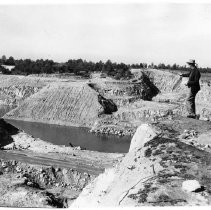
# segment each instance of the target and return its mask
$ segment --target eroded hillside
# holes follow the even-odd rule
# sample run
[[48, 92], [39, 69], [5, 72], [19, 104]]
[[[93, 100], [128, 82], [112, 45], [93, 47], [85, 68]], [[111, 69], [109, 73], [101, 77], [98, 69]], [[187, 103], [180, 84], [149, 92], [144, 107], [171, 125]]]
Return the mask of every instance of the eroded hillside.
[[211, 205], [211, 186], [210, 182], [211, 176], [210, 170], [211, 166], [211, 156], [210, 141], [201, 143], [201, 135], [210, 137], [210, 132], [211, 124], [207, 122], [184, 118], [178, 116], [171, 120], [167, 119], [161, 123], [151, 124], [142, 124], [137, 130], [132, 140], [129, 152], [121, 162], [114, 167], [107, 170], [102, 174], [93, 180], [90, 184], [86, 186], [71, 207], [115, 207], [120, 206], [124, 207], [147, 206], [176, 206]]

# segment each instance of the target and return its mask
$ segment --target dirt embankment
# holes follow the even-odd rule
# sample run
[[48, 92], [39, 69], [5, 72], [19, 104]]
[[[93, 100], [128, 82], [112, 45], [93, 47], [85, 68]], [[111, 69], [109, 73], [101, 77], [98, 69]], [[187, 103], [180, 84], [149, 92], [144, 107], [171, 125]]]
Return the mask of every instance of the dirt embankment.
[[174, 206], [211, 205], [211, 183], [210, 185], [211, 174], [210, 170], [211, 166], [211, 157], [210, 140], [206, 144], [202, 144], [201, 139], [201, 135], [205, 135], [210, 136], [210, 132], [211, 124], [204, 121], [199, 121], [192, 119], [178, 117], [173, 120], [167, 120], [157, 124], [142, 124], [137, 130], [132, 140], [129, 152], [121, 162], [114, 167], [107, 170], [87, 185], [79, 196], [74, 202], [71, 207], [111, 207], [122, 206], [126, 207], [143, 206]]
[[75, 126], [85, 126], [89, 127], [93, 125], [95, 121], [100, 115], [105, 114], [110, 114], [118, 109], [112, 101], [106, 99], [87, 85], [88, 84], [82, 83], [61, 83], [53, 83], [39, 91], [39, 93], [35, 94], [28, 98], [18, 107], [5, 115], [5, 118], [12, 119], [41, 122], [55, 124]]

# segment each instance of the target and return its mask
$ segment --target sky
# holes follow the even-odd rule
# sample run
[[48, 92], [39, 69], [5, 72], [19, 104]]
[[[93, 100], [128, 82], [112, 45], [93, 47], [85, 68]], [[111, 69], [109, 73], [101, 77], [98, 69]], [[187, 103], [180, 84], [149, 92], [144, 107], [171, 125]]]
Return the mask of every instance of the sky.
[[199, 66], [204, 67], [211, 67], [211, 4], [187, 3], [143, 3], [106, 3], [100, 4], [96, 2], [91, 4], [84, 3], [80, 4], [49, 4], [45, 5], [41, 4], [32, 5], [0, 4], [0, 55], [13, 56], [14, 58], [49, 59], [59, 62], [64, 62], [70, 59], [78, 59], [80, 58], [93, 61], [105, 61], [109, 59], [114, 62], [135, 63], [145, 62], [149, 64], [153, 62], [156, 64], [160, 63], [185, 65], [189, 59], [195, 59]]

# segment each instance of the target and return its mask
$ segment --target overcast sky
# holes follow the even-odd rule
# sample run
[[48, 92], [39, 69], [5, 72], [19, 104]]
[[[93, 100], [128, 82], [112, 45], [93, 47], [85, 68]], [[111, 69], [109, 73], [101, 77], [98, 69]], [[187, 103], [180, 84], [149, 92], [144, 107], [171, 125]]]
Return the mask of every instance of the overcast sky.
[[172, 64], [177, 63], [183, 66], [188, 59], [195, 59], [199, 66], [207, 66], [211, 67], [211, 4], [160, 4], [132, 3], [130, 4], [85, 4], [51, 5], [0, 5], [0, 55], [12, 56], [15, 58], [28, 58], [35, 59], [40, 58], [47, 59], [52, 59], [56, 61], [65, 61], [72, 58], [80, 58], [88, 60], [96, 61], [109, 59], [116, 62], [135, 63], [145, 62], [149, 63], [153, 62], [157, 64], [161, 62]]

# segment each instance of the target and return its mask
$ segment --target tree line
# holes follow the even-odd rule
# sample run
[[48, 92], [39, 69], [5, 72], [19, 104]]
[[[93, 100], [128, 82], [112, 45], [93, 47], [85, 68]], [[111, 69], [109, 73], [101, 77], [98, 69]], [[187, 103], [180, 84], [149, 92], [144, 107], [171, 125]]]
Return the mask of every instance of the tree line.
[[[90, 73], [95, 72], [101, 72], [116, 79], [126, 78], [131, 78], [132, 74], [131, 75], [130, 69], [141, 69], [150, 68], [166, 70], [181, 70], [186, 71], [190, 69], [185, 66], [181, 66], [176, 64], [170, 65], [166, 65], [163, 63], [156, 65], [153, 63], [149, 64], [145, 63], [129, 64], [112, 62], [110, 59], [105, 62], [101, 61], [97, 62], [88, 61], [80, 59], [70, 59], [66, 62], [62, 63], [54, 62], [53, 60], [45, 59], [47, 60], [39, 59], [35, 61], [30, 59], [14, 59], [11, 55], [8, 59], [4, 54], [0, 59], [0, 66], [2, 73], [9, 74], [29, 75], [32, 74], [47, 74], [64, 73], [68, 73], [76, 75], [84, 76], [85, 77], [89, 77]], [[14, 66], [14, 68], [10, 71], [1, 66], [4, 65]], [[211, 68], [198, 68], [203, 72], [211, 72]]]
[[47, 60], [39, 59], [35, 61], [34, 61], [30, 59], [15, 59], [10, 56], [7, 60], [6, 56], [2, 56], [0, 60], [0, 65], [5, 65], [14, 66], [14, 68], [10, 71], [1, 66], [2, 73], [13, 74], [27, 75], [32, 74], [40, 74], [71, 73], [75, 75], [87, 76], [88, 77], [91, 72], [101, 72], [114, 77], [117, 79], [124, 78], [130, 78], [131, 76], [130, 69], [130, 65], [127, 65], [123, 63], [116, 63], [112, 62], [109, 60], [105, 62], [100, 61], [98, 62], [93, 62], [80, 59], [71, 59], [66, 62], [62, 63], [55, 62], [52, 60], [45, 59]]

